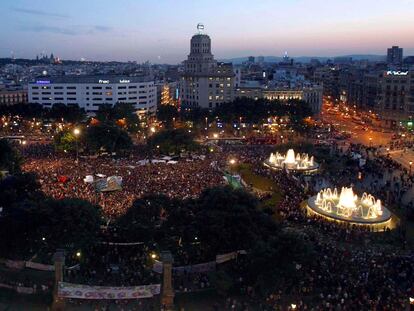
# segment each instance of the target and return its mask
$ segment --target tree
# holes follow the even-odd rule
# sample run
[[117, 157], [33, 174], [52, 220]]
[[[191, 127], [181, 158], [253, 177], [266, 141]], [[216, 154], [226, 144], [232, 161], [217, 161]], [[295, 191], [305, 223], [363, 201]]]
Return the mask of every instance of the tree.
[[199, 146], [194, 140], [194, 136], [190, 133], [184, 129], [170, 129], [168, 130], [164, 130], [157, 133], [150, 137], [147, 142], [149, 148], [154, 151], [160, 152], [163, 154], [178, 154], [182, 152], [189, 152], [197, 150]]
[[236, 250], [247, 250], [251, 248], [260, 240], [267, 240], [269, 236], [275, 235], [279, 230], [277, 225], [270, 216], [258, 209], [258, 200], [244, 190], [234, 190], [229, 187], [216, 187], [204, 191], [196, 201], [197, 212], [195, 211], [194, 227], [198, 238], [202, 246], [202, 252], [209, 257], [218, 254]]
[[95, 126], [89, 126], [86, 131], [84, 141], [87, 149], [91, 152], [95, 153], [99, 151], [116, 152], [125, 152], [129, 150], [132, 146], [132, 141], [127, 132], [114, 125], [99, 124]]
[[280, 117], [288, 116], [293, 121], [294, 125], [301, 125], [304, 118], [312, 115], [309, 105], [305, 101], [297, 100], [289, 100], [285, 102], [262, 99], [255, 100], [250, 98], [236, 98], [233, 102], [217, 107], [214, 111], [214, 115], [226, 122], [235, 122], [241, 117], [246, 123], [259, 123], [265, 121], [267, 118], [275, 116]]
[[23, 201], [4, 210], [0, 219], [0, 256], [4, 258], [19, 259], [25, 259], [37, 252], [39, 248], [39, 241], [41, 240], [38, 235], [38, 229], [42, 221], [41, 217], [39, 215], [36, 202], [30, 201]]
[[[10, 174], [14, 174], [20, 172], [20, 167], [22, 160], [22, 159], [18, 152], [16, 148], [15, 148], [5, 139], [0, 139], [0, 171], [6, 171]], [[0, 176], [1, 178], [1, 174], [0, 172]]]
[[61, 200], [48, 200], [41, 206], [39, 211], [42, 222], [38, 230], [40, 236], [48, 242], [45, 248], [50, 251], [54, 251], [58, 248], [64, 248], [68, 250], [74, 250], [85, 249], [96, 243], [100, 232], [100, 227], [102, 223], [102, 216], [100, 207], [84, 200], [68, 198]]
[[305, 241], [303, 237], [293, 232], [281, 232], [270, 236], [269, 240], [258, 240], [252, 250], [248, 253], [246, 261], [249, 264], [246, 270], [248, 281], [255, 285], [263, 294], [267, 294], [272, 291], [277, 284], [286, 284], [287, 281], [294, 283], [301, 278], [301, 274], [305, 265], [310, 265], [314, 257], [313, 250], [309, 242]]
[[44, 201], [45, 197], [34, 174], [30, 173], [19, 173], [0, 180], [0, 205], [3, 209], [0, 219], [0, 257], [12, 258], [15, 256], [20, 259], [26, 257], [37, 249], [37, 230], [42, 220], [38, 213], [38, 203]]
[[96, 114], [96, 119], [105, 124], [110, 125], [116, 125], [130, 132], [136, 132], [139, 128], [139, 119], [134, 105], [130, 103], [117, 103], [113, 106], [109, 104], [100, 106]]
[[160, 194], [152, 194], [139, 199], [135, 200], [132, 205], [125, 214], [118, 219], [117, 224], [118, 230], [122, 236], [123, 240], [133, 242], [139, 241], [148, 242], [153, 242], [159, 234], [162, 223], [163, 214], [166, 213], [166, 209], [172, 209], [177, 206], [177, 202], [168, 198], [167, 196]]
[[158, 120], [163, 122], [164, 123], [165, 123], [167, 128], [171, 128], [173, 124], [173, 120], [179, 116], [178, 111], [176, 107], [171, 105], [162, 105], [157, 109], [157, 113], [156, 115]]
[[76, 148], [76, 142], [77, 138], [73, 133], [71, 130], [64, 130], [57, 133], [54, 137], [54, 146], [56, 151], [61, 152], [70, 152], [75, 150]]
[[12, 175], [0, 180], [0, 207], [4, 207], [3, 208], [6, 213], [8, 209], [16, 205], [23, 205], [27, 202], [33, 201], [34, 202], [41, 201], [44, 199], [44, 195], [40, 188], [41, 188], [40, 184], [37, 179], [37, 175], [33, 173], [17, 173], [19, 174]]
[[17, 103], [19, 104], [11, 105], [1, 105], [0, 108], [0, 115], [9, 115], [14, 116], [18, 115], [26, 119], [37, 118], [38, 118], [42, 117], [44, 110], [43, 111], [43, 106], [41, 104], [33, 103]]
[[84, 109], [79, 107], [78, 105], [67, 105], [60, 103], [56, 104], [55, 104], [46, 112], [46, 116], [49, 118], [57, 120], [63, 119], [64, 120], [71, 123], [77, 123], [81, 122], [86, 118], [86, 114]]

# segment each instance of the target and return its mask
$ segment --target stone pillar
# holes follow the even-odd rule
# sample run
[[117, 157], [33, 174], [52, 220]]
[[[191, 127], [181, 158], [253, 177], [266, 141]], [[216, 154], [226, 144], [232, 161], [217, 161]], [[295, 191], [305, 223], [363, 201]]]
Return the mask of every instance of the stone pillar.
[[55, 270], [55, 280], [53, 294], [53, 301], [52, 310], [59, 311], [63, 310], [65, 309], [64, 298], [59, 298], [58, 295], [59, 282], [63, 282], [63, 272], [65, 264], [65, 257], [64, 250], [58, 249], [54, 255], [53, 257]]
[[163, 278], [161, 296], [161, 304], [162, 310], [166, 311], [170, 310], [174, 310], [174, 290], [172, 284], [172, 271], [173, 257], [169, 251], [161, 252], [161, 260], [163, 264]]

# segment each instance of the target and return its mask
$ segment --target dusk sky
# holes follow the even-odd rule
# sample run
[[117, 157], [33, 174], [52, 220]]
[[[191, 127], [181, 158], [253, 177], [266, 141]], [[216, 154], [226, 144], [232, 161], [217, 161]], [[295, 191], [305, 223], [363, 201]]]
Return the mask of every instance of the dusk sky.
[[13, 50], [15, 57], [33, 58], [42, 51], [66, 59], [79, 59], [83, 57], [90, 60], [150, 61], [156, 63], [178, 63], [185, 59], [189, 51], [189, 39], [196, 31], [197, 23], [202, 22], [212, 39], [213, 54], [219, 59], [252, 55], [281, 56], [286, 51], [292, 56], [332, 56], [350, 54], [385, 54], [387, 46], [398, 45], [404, 48], [404, 55], [414, 55], [414, 0], [269, 0], [101, 0], [0, 0], [0, 7], [0, 57], [10, 57]]

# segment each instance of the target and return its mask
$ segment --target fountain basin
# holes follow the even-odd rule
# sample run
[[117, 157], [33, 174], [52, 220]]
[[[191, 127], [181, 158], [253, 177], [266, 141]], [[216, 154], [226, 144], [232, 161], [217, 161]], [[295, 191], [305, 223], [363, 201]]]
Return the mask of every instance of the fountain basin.
[[318, 171], [319, 167], [319, 163], [315, 162], [314, 157], [307, 154], [303, 154], [297, 153], [296, 155], [293, 149], [289, 149], [285, 156], [277, 152], [275, 154], [271, 153], [270, 157], [264, 161], [264, 165], [268, 167], [276, 170], [280, 170], [285, 169], [289, 171], [298, 172], [306, 174], [310, 174]]
[[308, 213], [318, 215], [331, 220], [358, 225], [371, 225], [379, 227], [388, 225], [391, 220], [392, 216], [391, 212], [386, 207], [382, 205], [380, 200], [375, 199], [372, 195], [365, 193], [361, 196], [357, 196], [353, 191], [352, 188], [345, 188], [344, 186], [339, 194], [337, 189], [332, 190], [329, 188], [322, 190], [315, 196], [308, 198], [306, 206]]

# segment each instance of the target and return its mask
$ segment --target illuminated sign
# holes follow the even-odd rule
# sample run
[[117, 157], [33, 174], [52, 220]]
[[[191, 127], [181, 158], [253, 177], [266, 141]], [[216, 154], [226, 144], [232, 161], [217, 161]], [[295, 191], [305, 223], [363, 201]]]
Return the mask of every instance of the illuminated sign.
[[52, 83], [48, 80], [38, 80], [37, 79], [36, 84], [49, 84]]
[[119, 80], [119, 83], [130, 83], [130, 80], [122, 79], [123, 80]]
[[99, 83], [102, 84], [108, 84], [111, 82], [108, 80], [99, 80]]
[[407, 76], [408, 75], [408, 71], [387, 71], [387, 75], [403, 76]]

